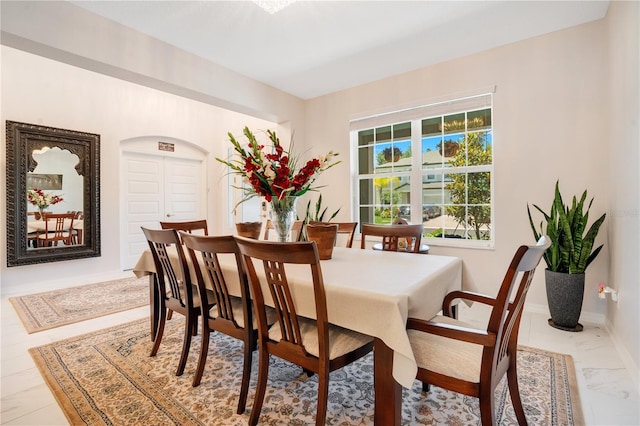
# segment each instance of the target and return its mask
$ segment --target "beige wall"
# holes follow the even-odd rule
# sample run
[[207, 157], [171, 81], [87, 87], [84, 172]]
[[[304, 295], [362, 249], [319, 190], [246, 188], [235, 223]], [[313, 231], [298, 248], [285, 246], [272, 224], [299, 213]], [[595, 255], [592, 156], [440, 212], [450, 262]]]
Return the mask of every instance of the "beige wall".
[[[527, 203], [534, 203], [548, 209], [552, 201], [554, 182], [559, 179], [565, 198], [588, 189], [589, 198], [594, 197], [591, 218], [609, 214], [595, 243], [606, 245], [587, 271], [582, 321], [603, 321], [608, 315], [616, 341], [629, 356], [628, 363], [638, 375], [638, 286], [638, 206], [638, 2], [614, 2], [606, 19], [505, 46], [315, 99], [306, 102], [306, 142], [317, 151], [331, 148], [347, 155], [352, 148], [349, 141], [349, 120], [375, 113], [416, 106], [494, 86], [495, 232], [496, 238], [495, 251], [432, 247], [432, 253], [457, 255], [464, 259], [466, 273], [484, 293], [494, 294], [516, 246], [522, 243], [534, 243], [526, 212]], [[548, 312], [542, 265], [535, 276], [526, 309]], [[346, 164], [323, 176], [323, 182], [332, 189], [354, 181]], [[330, 206], [342, 207], [344, 216], [352, 202], [347, 191], [324, 191], [323, 197]], [[620, 301], [617, 305], [597, 298], [597, 289], [600, 282], [620, 290]]]
[[[494, 294], [510, 259], [518, 244], [534, 242], [527, 218], [526, 207], [528, 202], [547, 207], [551, 204], [555, 180], [560, 179], [562, 191], [568, 195], [587, 189], [594, 198], [593, 215], [601, 214], [607, 210], [608, 198], [606, 176], [608, 149], [603, 142], [606, 138], [608, 113], [604, 101], [607, 91], [603, 83], [606, 69], [603, 59], [606, 45], [603, 39], [603, 22], [597, 22], [484, 52], [312, 100], [307, 102], [306, 140], [311, 146], [335, 149], [345, 154], [349, 153], [349, 119], [374, 111], [428, 103], [430, 99], [440, 99], [496, 85], [494, 100], [495, 224], [496, 250], [477, 250], [433, 247], [432, 253], [463, 256], [467, 271], [482, 291]], [[584, 311], [602, 316], [606, 305], [596, 298], [598, 283], [608, 279], [607, 251], [606, 247], [588, 271]], [[342, 186], [352, 179], [345, 164], [327, 174], [325, 181], [331, 188]], [[529, 297], [529, 302], [547, 308], [541, 267]], [[345, 208], [350, 205], [349, 194], [345, 191], [327, 191], [327, 202]], [[598, 241], [606, 241], [606, 225]]]
[[[2, 295], [20, 293], [24, 287], [42, 282], [42, 288], [90, 282], [93, 275], [102, 279], [120, 273], [120, 224], [123, 208], [120, 204], [120, 142], [132, 138], [147, 136], [173, 138], [189, 142], [204, 149], [209, 154], [207, 187], [211, 195], [207, 203], [208, 219], [214, 232], [231, 232], [225, 227], [226, 189], [221, 183], [225, 170], [214, 158], [226, 156], [228, 144], [227, 131], [240, 135], [245, 124], [257, 130], [272, 127], [272, 123], [203, 103], [82, 69], [1, 45], [1, 123], [10, 120], [101, 134], [101, 257], [79, 260], [6, 268], [6, 233], [2, 233], [0, 244], [0, 256], [2, 263], [0, 274]], [[1, 147], [2, 155], [2, 176], [6, 174], [6, 138], [3, 131]], [[3, 185], [0, 200], [1, 221], [5, 224], [5, 189]]]
[[604, 60], [608, 65], [609, 77], [605, 86], [610, 93], [609, 114], [609, 132], [605, 138], [610, 152], [607, 190], [609, 194], [608, 237], [607, 242], [610, 247], [610, 272], [609, 285], [619, 291], [619, 303], [607, 302], [609, 326], [619, 343], [627, 347], [630, 357], [636, 366], [640, 365], [640, 348], [638, 327], [640, 323], [640, 244], [639, 240], [640, 232], [640, 133], [639, 129], [640, 109], [639, 105], [640, 93], [639, 40], [640, 2], [612, 2], [606, 18], [607, 29], [608, 55]]

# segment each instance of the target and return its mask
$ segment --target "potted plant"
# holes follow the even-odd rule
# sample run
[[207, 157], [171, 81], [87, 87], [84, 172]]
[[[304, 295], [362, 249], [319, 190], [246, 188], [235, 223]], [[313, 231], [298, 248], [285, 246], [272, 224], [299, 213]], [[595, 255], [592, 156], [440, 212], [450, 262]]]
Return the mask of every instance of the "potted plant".
[[[322, 194], [319, 194], [318, 200], [315, 204], [315, 210], [311, 210], [311, 200], [308, 201], [306, 208], [306, 212], [305, 216], [303, 220], [304, 225], [303, 230], [302, 240], [305, 241], [307, 240], [306, 233], [304, 229], [309, 222], [324, 222], [328, 207], [322, 208]], [[335, 212], [334, 211], [326, 221], [329, 222], [338, 214], [341, 209], [342, 208], [338, 208]]]
[[[542, 235], [547, 235], [551, 240], [551, 246], [546, 250], [544, 257], [547, 267], [545, 271], [545, 276], [547, 299], [551, 315], [549, 325], [566, 331], [581, 331], [583, 327], [578, 322], [580, 315], [584, 294], [585, 270], [597, 256], [602, 248], [602, 244], [593, 250], [594, 243], [600, 227], [604, 221], [606, 214], [602, 215], [587, 228], [589, 217], [589, 211], [593, 202], [593, 197], [584, 211], [587, 194], [586, 189], [578, 201], [575, 195], [570, 206], [564, 204], [559, 187], [559, 182], [556, 182], [555, 194], [549, 214], [535, 204], [533, 205], [544, 217], [544, 221], [536, 228], [528, 204], [527, 209], [530, 225], [536, 240]], [[546, 227], [542, 226], [546, 221]]]

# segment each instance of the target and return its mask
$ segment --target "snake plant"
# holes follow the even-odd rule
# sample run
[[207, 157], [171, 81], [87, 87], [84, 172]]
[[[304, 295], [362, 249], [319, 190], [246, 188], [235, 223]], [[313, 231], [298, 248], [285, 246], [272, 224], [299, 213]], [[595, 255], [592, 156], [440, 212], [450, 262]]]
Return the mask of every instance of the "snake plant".
[[574, 196], [570, 207], [564, 204], [559, 187], [559, 182], [556, 182], [554, 199], [549, 214], [534, 204], [533, 207], [543, 214], [546, 222], [546, 229], [543, 228], [543, 221], [537, 228], [534, 224], [528, 204], [527, 209], [529, 220], [535, 239], [539, 239], [541, 235], [548, 235], [552, 242], [543, 256], [550, 271], [574, 274], [584, 273], [589, 264], [596, 258], [604, 245], [601, 245], [592, 251], [593, 246], [600, 227], [604, 221], [606, 214], [604, 214], [593, 223], [585, 234], [589, 217], [589, 212], [594, 198], [590, 200], [585, 213], [584, 208], [588, 191], [584, 191], [579, 201]]
[[[305, 225], [310, 222], [321, 222], [325, 221], [325, 215], [327, 212], [327, 207], [322, 208], [322, 194], [319, 194], [318, 200], [315, 204], [315, 208], [313, 211], [311, 208], [311, 200], [308, 201], [306, 208], [306, 212], [304, 220]], [[341, 208], [338, 208], [335, 212], [334, 211], [326, 221], [329, 222], [338, 214]], [[303, 229], [302, 240], [307, 241], [306, 234]]]

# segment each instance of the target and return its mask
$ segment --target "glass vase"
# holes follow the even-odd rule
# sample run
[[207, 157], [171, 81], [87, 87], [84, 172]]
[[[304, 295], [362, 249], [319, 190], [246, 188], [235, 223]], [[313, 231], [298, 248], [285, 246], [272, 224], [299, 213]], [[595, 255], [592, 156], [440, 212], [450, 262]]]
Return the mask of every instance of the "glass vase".
[[294, 196], [286, 196], [281, 199], [273, 198], [271, 202], [271, 208], [269, 214], [270, 219], [272, 223], [279, 242], [285, 242], [289, 241], [293, 225], [296, 219], [296, 205], [298, 197]]

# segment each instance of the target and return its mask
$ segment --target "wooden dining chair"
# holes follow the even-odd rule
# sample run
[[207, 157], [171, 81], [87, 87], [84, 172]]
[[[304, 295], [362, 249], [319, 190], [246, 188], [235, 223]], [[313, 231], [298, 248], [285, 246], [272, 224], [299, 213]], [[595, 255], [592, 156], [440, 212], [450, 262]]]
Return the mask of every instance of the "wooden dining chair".
[[38, 247], [44, 247], [57, 246], [58, 242], [61, 242], [66, 245], [73, 245], [73, 222], [75, 217], [75, 213], [63, 213], [61, 214], [47, 213], [43, 215], [43, 220], [45, 224], [45, 229], [37, 232], [36, 238], [38, 243]]
[[161, 221], [160, 225], [162, 229], [174, 229], [177, 231], [183, 231], [188, 233], [192, 233], [195, 231], [201, 231], [201, 234], [208, 235], [208, 228], [206, 219], [202, 219], [200, 220], [171, 222], [167, 221]]
[[[266, 391], [270, 355], [274, 355], [302, 367], [305, 371], [318, 374], [318, 398], [316, 420], [316, 425], [324, 425], [327, 411], [329, 373], [353, 362], [370, 352], [373, 347], [373, 339], [368, 336], [330, 324], [327, 315], [327, 305], [322, 273], [315, 242], [301, 242], [283, 243], [259, 241], [236, 237], [247, 271], [252, 291], [255, 310], [258, 319], [259, 341], [259, 365], [257, 389], [249, 421], [249, 425], [257, 425]], [[316, 321], [298, 315], [296, 302], [293, 297], [286, 271], [290, 267], [296, 265], [308, 265], [309, 277], [313, 285]], [[263, 292], [268, 292], [275, 308], [277, 321], [271, 328], [267, 323], [265, 299]]]
[[[150, 356], [156, 356], [162, 339], [168, 310], [177, 312], [185, 316], [185, 326], [182, 351], [176, 372], [177, 377], [182, 375], [186, 364], [192, 337], [197, 334], [197, 320], [200, 313], [200, 299], [198, 289], [191, 282], [188, 266], [179, 235], [175, 229], [152, 230], [142, 227], [153, 257], [156, 272], [155, 277], [158, 295], [159, 315], [156, 334]], [[170, 261], [169, 250], [175, 250], [178, 256], [178, 260], [175, 264]]]
[[[238, 414], [244, 413], [251, 374], [252, 354], [257, 348], [257, 340], [258, 336], [257, 323], [253, 316], [250, 293], [247, 277], [243, 267], [239, 248], [233, 236], [199, 236], [182, 232], [181, 235], [183, 243], [188, 251], [197, 279], [200, 300], [209, 300], [201, 305], [202, 342], [195, 376], [192, 383], [194, 387], [199, 385], [204, 371], [209, 345], [209, 339], [210, 333], [216, 331], [241, 340], [244, 345], [244, 359], [242, 380], [237, 410]], [[240, 285], [241, 297], [230, 295], [225, 276], [219, 262], [219, 255], [231, 255], [235, 256], [237, 278]], [[275, 320], [271, 309], [267, 323], [272, 325]], [[210, 291], [215, 295], [212, 297], [207, 296]]]
[[[446, 296], [443, 303], [443, 316], [437, 316], [428, 321], [412, 318], [407, 321], [408, 336], [418, 365], [417, 379], [426, 384], [432, 384], [452, 391], [479, 398], [482, 425], [489, 426], [495, 424], [494, 390], [506, 373], [512, 403], [519, 425], [527, 425], [526, 418], [519, 393], [516, 362], [518, 333], [524, 303], [536, 268], [550, 244], [550, 239], [543, 236], [535, 246], [520, 246], [514, 255], [495, 298], [481, 294], [464, 291], [453, 291]], [[489, 305], [492, 309], [486, 330], [479, 330], [451, 317], [451, 307], [455, 300], [466, 300]]]
[[[397, 251], [400, 249], [403, 251], [408, 251], [419, 254], [423, 229], [423, 224], [404, 224], [384, 225], [362, 224], [361, 231], [361, 249], [365, 249], [366, 237], [370, 236], [382, 237], [382, 250], [387, 251]], [[407, 249], [403, 249], [401, 244], [402, 240], [406, 241]]]
[[352, 248], [353, 241], [355, 233], [357, 226], [358, 222], [326, 222], [314, 221], [310, 221], [307, 223], [312, 225], [323, 224], [338, 224], [338, 234], [346, 235], [346, 248]]
[[[188, 233], [192, 233], [195, 231], [206, 236], [208, 235], [208, 228], [206, 219], [200, 219], [202, 220], [184, 221], [176, 221], [172, 222], [166, 221], [160, 221], [160, 225], [162, 229], [173, 229], [177, 231], [183, 231]], [[171, 320], [173, 312], [170, 308], [167, 315], [167, 320]]]
[[[302, 237], [302, 230], [304, 221], [298, 220], [293, 223], [292, 230], [292, 239], [296, 241], [301, 241]], [[269, 235], [270, 231], [275, 229], [273, 224], [271, 220], [267, 219], [265, 226], [264, 240], [269, 240]]]

